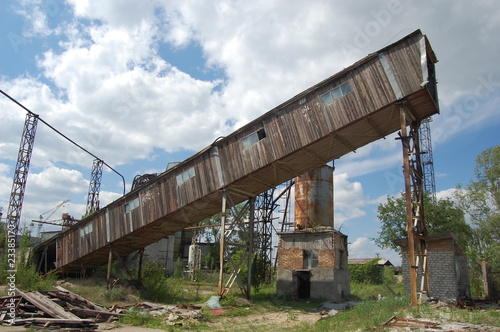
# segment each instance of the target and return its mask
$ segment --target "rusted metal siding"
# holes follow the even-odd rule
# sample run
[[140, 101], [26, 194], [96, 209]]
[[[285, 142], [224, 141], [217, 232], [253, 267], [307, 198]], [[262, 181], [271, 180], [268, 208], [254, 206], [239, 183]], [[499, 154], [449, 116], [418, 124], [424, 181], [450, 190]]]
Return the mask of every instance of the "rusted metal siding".
[[[220, 211], [221, 188], [241, 192], [232, 201], [236, 204], [262, 192], [400, 129], [399, 115], [397, 103], [404, 100], [415, 119], [420, 120], [438, 113], [434, 77], [423, 77], [423, 69], [433, 73], [434, 56], [429, 44], [419, 30], [376, 53], [371, 54], [349, 67], [299, 94], [226, 137], [219, 140], [185, 161], [161, 174], [155, 179], [114, 202], [70, 229], [61, 233], [57, 241], [62, 247], [64, 252], [58, 264], [61, 269], [78, 269], [82, 266], [97, 266], [107, 261], [110, 246], [121, 254], [127, 254], [191, 225]], [[348, 82], [352, 91], [326, 105], [322, 95]], [[80, 232], [91, 224], [92, 232], [88, 239], [80, 240]], [[432, 92], [421, 83], [427, 79], [431, 80]]]
[[333, 168], [329, 166], [326, 165], [315, 168], [296, 178], [295, 181], [295, 216], [295, 229], [302, 229], [320, 226], [333, 227]]

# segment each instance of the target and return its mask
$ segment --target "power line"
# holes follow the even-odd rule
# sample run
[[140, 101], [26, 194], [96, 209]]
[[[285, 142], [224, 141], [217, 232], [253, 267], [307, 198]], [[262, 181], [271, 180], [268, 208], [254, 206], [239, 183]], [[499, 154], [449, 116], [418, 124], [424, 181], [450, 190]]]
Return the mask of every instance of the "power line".
[[123, 184], [123, 195], [125, 195], [125, 180], [124, 176], [117, 171], [108, 164], [101, 159], [74, 141], [58, 130], [51, 125], [36, 114], [23, 105], [5, 92], [0, 89], [1, 93], [19, 106], [29, 113], [36, 117], [36, 118], [58, 134], [82, 150], [96, 159], [101, 160], [103, 164], [122, 178]]

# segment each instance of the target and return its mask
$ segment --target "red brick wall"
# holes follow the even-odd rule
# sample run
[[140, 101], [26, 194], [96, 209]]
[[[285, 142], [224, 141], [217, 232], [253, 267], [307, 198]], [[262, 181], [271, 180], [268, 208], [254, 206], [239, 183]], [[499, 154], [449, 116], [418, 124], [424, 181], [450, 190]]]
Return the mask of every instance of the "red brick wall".
[[286, 248], [280, 247], [278, 250], [278, 254], [279, 260], [278, 269], [285, 269], [294, 270], [303, 268], [303, 250], [298, 248]]
[[323, 250], [319, 250], [318, 255], [318, 267], [321, 268], [333, 268], [335, 267], [335, 263], [334, 250], [325, 249]]
[[[279, 259], [279, 269], [285, 269], [294, 270], [303, 268], [303, 249], [295, 248], [284, 248], [280, 247], [278, 251]], [[326, 250], [318, 250], [318, 268], [335, 268], [335, 259], [333, 254], [333, 250], [324, 249]]]

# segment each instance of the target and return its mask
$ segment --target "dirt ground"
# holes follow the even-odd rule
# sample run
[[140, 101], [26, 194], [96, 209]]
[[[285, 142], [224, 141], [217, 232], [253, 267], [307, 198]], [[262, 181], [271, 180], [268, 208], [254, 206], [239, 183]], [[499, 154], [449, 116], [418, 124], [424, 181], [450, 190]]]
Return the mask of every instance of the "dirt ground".
[[[307, 313], [303, 313], [293, 311], [289, 312], [276, 312], [235, 317], [222, 317], [211, 322], [206, 323], [208, 326], [207, 330], [216, 331], [268, 331], [272, 330], [276, 331], [277, 326], [281, 330], [292, 328], [305, 322], [309, 323], [313, 323], [320, 319], [319, 314]], [[146, 328], [148, 327], [133, 326], [122, 324], [118, 327], [111, 323], [101, 323], [96, 331], [129, 332], [163, 332], [166, 330]], [[25, 327], [17, 326], [0, 326], [0, 332], [13, 332], [26, 331]], [[189, 324], [194, 324], [192, 320]], [[236, 328], [238, 326], [241, 328]]]
[[[277, 329], [282, 330], [289, 329], [302, 324], [303, 323], [308, 323], [313, 324], [320, 319], [319, 313], [303, 313], [296, 311], [291, 311], [287, 312], [271, 312], [260, 314], [255, 314], [247, 316], [233, 317], [225, 317], [213, 323], [206, 323], [212, 331], [233, 331], [237, 330], [246, 331], [276, 331]], [[234, 328], [238, 326], [242, 328]]]

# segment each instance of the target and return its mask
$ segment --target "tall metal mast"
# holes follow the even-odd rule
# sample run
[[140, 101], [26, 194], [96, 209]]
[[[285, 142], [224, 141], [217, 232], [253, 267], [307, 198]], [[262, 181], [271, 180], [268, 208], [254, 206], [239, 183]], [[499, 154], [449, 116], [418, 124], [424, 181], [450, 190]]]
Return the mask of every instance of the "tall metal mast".
[[89, 186], [89, 190], [87, 199], [86, 216], [98, 210], [99, 210], [99, 195], [102, 176], [103, 161], [99, 159], [94, 159], [93, 164]]
[[8, 230], [17, 234], [21, 215], [22, 207], [25, 191], [31, 158], [35, 137], [38, 120], [38, 115], [28, 112], [26, 116], [23, 133], [20, 144], [14, 177], [6, 220]]
[[436, 201], [436, 190], [433, 157], [430, 124], [432, 120], [431, 116], [421, 121], [419, 132], [420, 145], [421, 155], [421, 159], [423, 170], [423, 177], [424, 191], [429, 192], [432, 200]]

